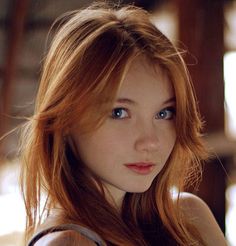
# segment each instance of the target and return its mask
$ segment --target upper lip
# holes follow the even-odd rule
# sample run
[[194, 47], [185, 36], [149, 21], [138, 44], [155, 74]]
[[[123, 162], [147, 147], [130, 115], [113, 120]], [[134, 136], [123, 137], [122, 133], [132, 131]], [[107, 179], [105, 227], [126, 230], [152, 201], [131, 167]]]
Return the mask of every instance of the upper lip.
[[137, 162], [135, 163], [127, 163], [124, 165], [129, 166], [149, 166], [156, 165], [152, 162]]

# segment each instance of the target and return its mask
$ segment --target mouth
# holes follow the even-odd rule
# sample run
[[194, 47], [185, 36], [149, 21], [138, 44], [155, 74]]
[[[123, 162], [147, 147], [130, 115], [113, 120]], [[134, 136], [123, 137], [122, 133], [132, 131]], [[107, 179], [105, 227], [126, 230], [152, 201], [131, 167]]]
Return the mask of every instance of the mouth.
[[150, 163], [140, 162], [138, 163], [131, 163], [125, 164], [126, 167], [132, 171], [139, 174], [143, 174], [143, 175], [151, 173], [153, 169], [155, 164], [154, 163]]

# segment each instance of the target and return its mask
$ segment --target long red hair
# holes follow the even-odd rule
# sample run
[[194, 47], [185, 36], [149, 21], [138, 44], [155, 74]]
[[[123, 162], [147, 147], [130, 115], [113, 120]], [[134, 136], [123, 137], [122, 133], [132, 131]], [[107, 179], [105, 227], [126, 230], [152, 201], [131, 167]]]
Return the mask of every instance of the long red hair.
[[[27, 214], [27, 239], [33, 234], [36, 228], [50, 212], [52, 208], [59, 205], [64, 211], [60, 219], [61, 223], [76, 223], [84, 225], [98, 233], [106, 242], [118, 245], [149, 245], [148, 236], [145, 231], [145, 225], [155, 224], [154, 218], [159, 220], [164, 226], [166, 233], [172, 237], [174, 241], [180, 245], [195, 245], [202, 241], [196, 229], [186, 221], [179, 211], [178, 202], [174, 202], [171, 196], [171, 188], [175, 186], [180, 193], [187, 184], [198, 180], [201, 174], [201, 167], [200, 163], [207, 155], [200, 136], [202, 125], [199, 115], [192, 86], [187, 70], [180, 53], [166, 37], [151, 23], [148, 13], [134, 6], [128, 6], [116, 9], [105, 5], [96, 4], [88, 8], [68, 13], [59, 21], [59, 27], [53, 39], [44, 63], [34, 114], [31, 120], [26, 124], [22, 139], [22, 185]], [[139, 55], [145, 55], [152, 64], [158, 64], [168, 75], [174, 87], [176, 99], [176, 126], [177, 138], [175, 146], [166, 164], [147, 191], [141, 194], [127, 193], [124, 200], [121, 214], [106, 201], [102, 185], [96, 177], [96, 185], [84, 168], [68, 133], [72, 124], [76, 121], [81, 132], [91, 131], [100, 126], [112, 104], [118, 89], [133, 59]], [[46, 194], [44, 209], [40, 210], [40, 203], [42, 194]]]

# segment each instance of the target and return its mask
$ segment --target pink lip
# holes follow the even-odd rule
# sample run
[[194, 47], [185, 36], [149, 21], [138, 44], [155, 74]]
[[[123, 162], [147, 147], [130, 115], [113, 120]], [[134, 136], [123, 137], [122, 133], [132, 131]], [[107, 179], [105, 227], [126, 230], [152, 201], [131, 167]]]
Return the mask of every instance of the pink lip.
[[135, 172], [139, 174], [148, 174], [152, 172], [154, 165], [155, 164], [151, 163], [140, 162], [138, 163], [131, 163], [125, 164], [126, 167]]

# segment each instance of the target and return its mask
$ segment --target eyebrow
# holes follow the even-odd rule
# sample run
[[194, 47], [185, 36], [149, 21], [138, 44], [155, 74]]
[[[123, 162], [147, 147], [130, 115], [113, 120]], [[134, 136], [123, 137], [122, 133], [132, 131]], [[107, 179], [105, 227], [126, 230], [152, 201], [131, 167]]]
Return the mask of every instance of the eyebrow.
[[[133, 105], [137, 105], [137, 102], [133, 101], [132, 99], [126, 98], [119, 98], [115, 101], [118, 103], [124, 103]], [[163, 105], [170, 103], [174, 103], [176, 102], [176, 98], [174, 97], [172, 97], [168, 99], [163, 102]]]
[[163, 104], [174, 103], [176, 102], [176, 98], [174, 97], [172, 97], [163, 102]]
[[126, 98], [118, 98], [116, 101], [116, 102], [121, 103], [134, 104], [132, 105], [138, 104], [136, 102], [130, 99]]

